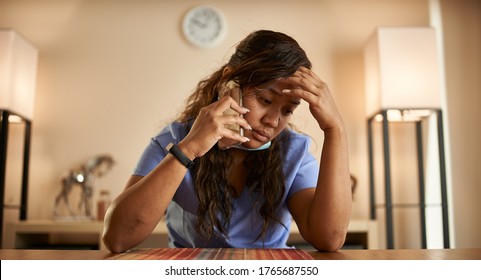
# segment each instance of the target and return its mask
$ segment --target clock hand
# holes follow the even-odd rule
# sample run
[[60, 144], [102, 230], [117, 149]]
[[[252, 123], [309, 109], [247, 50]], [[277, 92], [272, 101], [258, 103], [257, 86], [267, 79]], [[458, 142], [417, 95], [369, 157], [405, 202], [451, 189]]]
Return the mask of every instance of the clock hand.
[[206, 23], [200, 21], [199, 19], [195, 18], [194, 18], [192, 22], [197, 26], [202, 27], [200, 28], [204, 28], [206, 27]]

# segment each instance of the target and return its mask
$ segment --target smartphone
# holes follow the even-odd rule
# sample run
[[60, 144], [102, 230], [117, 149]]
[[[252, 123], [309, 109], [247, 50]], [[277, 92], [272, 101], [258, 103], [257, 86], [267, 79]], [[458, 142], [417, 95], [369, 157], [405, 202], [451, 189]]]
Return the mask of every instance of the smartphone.
[[[225, 86], [220, 90], [222, 91], [219, 95], [219, 99], [226, 95], [230, 96], [241, 106], [243, 106], [243, 95], [242, 91], [239, 86], [235, 81], [231, 80], [232, 81], [227, 82]], [[221, 138], [218, 143], [219, 148], [223, 149], [227, 149], [235, 146], [239, 144], [239, 142], [231, 139]], [[238, 125], [235, 124], [231, 125], [226, 125], [225, 127], [243, 136], [244, 136], [244, 132], [243, 128]], [[228, 115], [243, 116], [236, 111], [230, 108], [223, 112], [223, 114]]]

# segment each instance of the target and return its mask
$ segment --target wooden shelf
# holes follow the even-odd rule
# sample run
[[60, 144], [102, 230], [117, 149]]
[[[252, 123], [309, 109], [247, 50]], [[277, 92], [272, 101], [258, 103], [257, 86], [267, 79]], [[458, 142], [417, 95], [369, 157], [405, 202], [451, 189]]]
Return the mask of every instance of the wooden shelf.
[[[103, 221], [65, 221], [43, 220], [26, 220], [6, 224], [3, 248], [10, 249], [49, 248], [59, 248], [76, 246], [94, 249], [106, 249], [101, 239], [103, 228]], [[347, 240], [357, 240], [364, 249], [378, 249], [378, 242], [377, 238], [378, 234], [377, 223], [371, 220], [351, 220], [348, 230], [348, 236]], [[163, 220], [161, 221], [154, 230], [149, 238], [137, 247], [145, 248], [160, 247], [168, 247], [168, 235], [167, 228]], [[292, 222], [291, 233], [288, 244], [301, 244], [305, 242], [300, 235], [296, 224]]]

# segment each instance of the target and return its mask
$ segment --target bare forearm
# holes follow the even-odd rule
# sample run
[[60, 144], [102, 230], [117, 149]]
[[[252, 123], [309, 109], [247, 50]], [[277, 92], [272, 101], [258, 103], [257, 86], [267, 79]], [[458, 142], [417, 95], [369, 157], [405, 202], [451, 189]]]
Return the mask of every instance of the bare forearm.
[[127, 250], [139, 244], [148, 237], [157, 224], [164, 213], [174, 194], [185, 175], [186, 169], [183, 165], [169, 154], [153, 171], [130, 186], [112, 202], [105, 219], [105, 225], [103, 239], [105, 244], [110, 251], [118, 252]]
[[351, 213], [352, 201], [348, 154], [347, 139], [345, 132], [340, 129], [334, 129], [326, 132], [321, 160], [317, 187], [308, 213], [307, 224], [310, 234], [311, 242], [316, 243], [331, 250], [336, 250], [343, 244], [347, 230]]

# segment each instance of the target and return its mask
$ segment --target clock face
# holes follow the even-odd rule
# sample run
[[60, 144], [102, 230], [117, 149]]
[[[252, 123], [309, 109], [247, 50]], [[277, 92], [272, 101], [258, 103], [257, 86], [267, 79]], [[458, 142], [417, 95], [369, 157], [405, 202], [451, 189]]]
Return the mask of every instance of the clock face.
[[183, 32], [187, 40], [194, 45], [202, 48], [213, 47], [222, 41], [226, 30], [226, 24], [223, 15], [217, 10], [212, 7], [206, 6], [199, 6], [190, 10], [185, 16], [183, 22]]

